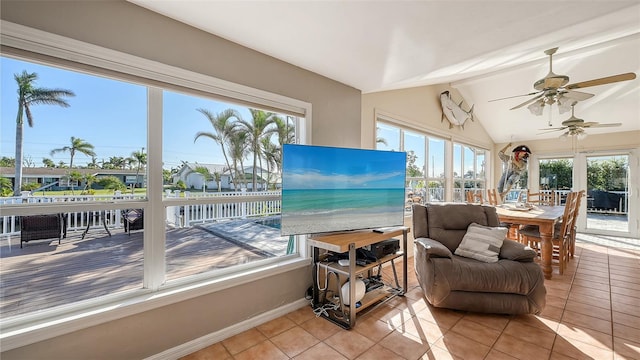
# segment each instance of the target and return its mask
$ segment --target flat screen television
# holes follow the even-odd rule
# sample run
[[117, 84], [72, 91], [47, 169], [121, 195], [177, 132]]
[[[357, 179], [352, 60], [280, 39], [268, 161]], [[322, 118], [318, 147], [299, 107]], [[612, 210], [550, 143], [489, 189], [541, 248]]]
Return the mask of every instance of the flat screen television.
[[404, 225], [406, 159], [406, 153], [387, 151], [303, 145], [287, 144], [283, 146], [281, 228], [282, 235], [311, 234], [386, 227]]

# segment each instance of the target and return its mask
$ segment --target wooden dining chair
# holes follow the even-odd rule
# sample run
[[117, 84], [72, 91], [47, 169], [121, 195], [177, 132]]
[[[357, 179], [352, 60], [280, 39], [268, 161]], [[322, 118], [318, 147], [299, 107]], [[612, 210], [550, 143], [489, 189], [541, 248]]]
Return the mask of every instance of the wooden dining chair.
[[586, 194], [586, 190], [580, 190], [576, 196], [575, 213], [573, 221], [573, 224], [571, 224], [571, 232], [570, 241], [568, 249], [568, 254], [570, 258], [574, 257], [577, 226], [577, 220], [579, 216], [580, 208], [582, 199]]
[[525, 202], [528, 203], [541, 205], [554, 206], [555, 204], [555, 191], [545, 192], [541, 191], [536, 193], [531, 193], [530, 190], [527, 190]]
[[491, 205], [496, 206], [499, 204], [498, 201], [497, 190], [495, 189], [487, 189], [487, 202]]
[[[552, 239], [553, 247], [553, 257], [558, 259], [559, 272], [562, 276], [567, 265], [569, 256], [569, 249], [571, 242], [572, 226], [574, 226], [577, 207], [578, 192], [570, 192], [567, 196], [567, 198], [560, 228], [554, 231], [554, 238]], [[520, 237], [531, 247], [540, 252], [540, 248], [541, 238], [538, 226], [532, 225], [528, 225], [519, 230]]]
[[479, 204], [483, 204], [484, 203], [484, 199], [482, 195], [482, 192], [477, 192], [473, 190], [467, 190], [466, 193], [466, 202], [470, 204], [479, 203]]

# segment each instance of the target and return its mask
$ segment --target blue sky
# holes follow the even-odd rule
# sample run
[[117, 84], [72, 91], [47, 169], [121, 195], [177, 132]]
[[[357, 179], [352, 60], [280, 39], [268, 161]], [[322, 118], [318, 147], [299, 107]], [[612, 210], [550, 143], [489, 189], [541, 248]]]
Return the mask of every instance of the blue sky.
[[[146, 122], [147, 112], [146, 87], [138, 85], [22, 61], [1, 56], [0, 61], [1, 80], [0, 85], [1, 108], [0, 139], [0, 156], [15, 157], [15, 135], [17, 108], [17, 85], [13, 76], [24, 71], [38, 73], [37, 87], [69, 89], [77, 95], [67, 99], [71, 107], [65, 108], [52, 105], [38, 105], [31, 107], [35, 126], [29, 127], [25, 121], [23, 136], [24, 158], [32, 161], [35, 166], [42, 166], [42, 158], [50, 158], [57, 164], [62, 161], [69, 165], [69, 153], [50, 154], [51, 150], [69, 145], [71, 136], [82, 139], [94, 145], [98, 161], [105, 160], [112, 156], [129, 157], [132, 152], [146, 148]], [[209, 122], [197, 109], [204, 108], [216, 113], [232, 107], [241, 112], [243, 117], [251, 119], [248, 109], [208, 99], [166, 91], [163, 101], [164, 128], [163, 133], [163, 162], [165, 168], [177, 167], [182, 161], [223, 164], [224, 160], [216, 143], [204, 137], [194, 143], [195, 134], [200, 131], [214, 131]], [[81, 153], [74, 157], [74, 165], [83, 165], [92, 160]]]
[[287, 145], [284, 147], [283, 164], [283, 181], [289, 189], [314, 188], [320, 189], [327, 188], [404, 188], [405, 169], [404, 164], [405, 152], [400, 152], [365, 150], [314, 146]]

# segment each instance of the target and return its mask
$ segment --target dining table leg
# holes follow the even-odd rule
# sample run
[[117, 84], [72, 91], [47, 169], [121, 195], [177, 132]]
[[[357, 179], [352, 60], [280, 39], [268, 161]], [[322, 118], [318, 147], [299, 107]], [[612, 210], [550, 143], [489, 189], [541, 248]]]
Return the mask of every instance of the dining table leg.
[[545, 279], [552, 279], [552, 270], [553, 248], [553, 232], [554, 228], [553, 224], [543, 224], [539, 225], [539, 230], [541, 241], [541, 258], [542, 268], [544, 275]]

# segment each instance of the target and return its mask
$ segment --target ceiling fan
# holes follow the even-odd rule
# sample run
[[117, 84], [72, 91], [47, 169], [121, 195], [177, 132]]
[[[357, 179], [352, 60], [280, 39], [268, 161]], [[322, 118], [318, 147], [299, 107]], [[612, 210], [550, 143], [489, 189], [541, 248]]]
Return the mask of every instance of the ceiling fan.
[[536, 91], [527, 94], [512, 96], [489, 101], [496, 101], [525, 96], [534, 96], [534, 97], [522, 103], [511, 108], [510, 110], [517, 109], [527, 105], [532, 114], [541, 116], [545, 105], [551, 105], [557, 102], [560, 114], [568, 111], [574, 101], [582, 101], [595, 96], [592, 94], [574, 90], [589, 87], [636, 79], [636, 75], [634, 72], [621, 74], [570, 84], [569, 84], [569, 77], [565, 75], [558, 75], [553, 73], [552, 62], [552, 57], [558, 49], [557, 47], [545, 51], [545, 54], [549, 56], [549, 73], [542, 79], [535, 82], [533, 86]]
[[621, 126], [621, 123], [603, 123], [603, 124], [596, 122], [586, 122], [582, 119], [575, 117], [574, 112], [574, 108], [577, 102], [578, 101], [574, 101], [571, 105], [571, 110], [572, 112], [571, 117], [561, 123], [562, 125], [561, 127], [542, 129], [538, 129], [547, 131], [538, 134], [544, 134], [557, 131], [567, 130], [559, 137], [575, 136], [581, 139], [587, 135], [584, 129], [586, 128], [607, 127], [614, 127]]

